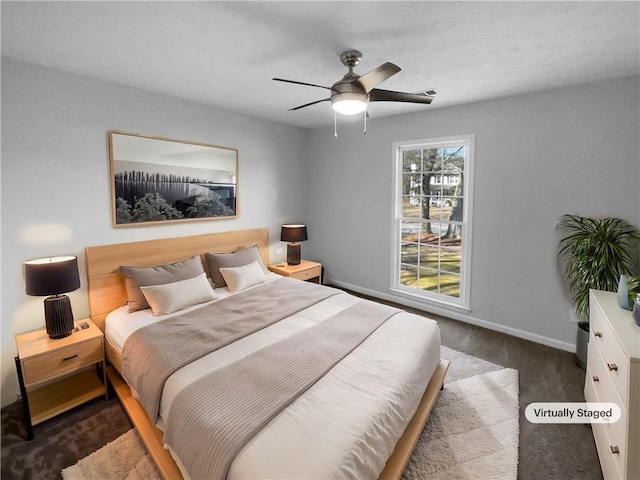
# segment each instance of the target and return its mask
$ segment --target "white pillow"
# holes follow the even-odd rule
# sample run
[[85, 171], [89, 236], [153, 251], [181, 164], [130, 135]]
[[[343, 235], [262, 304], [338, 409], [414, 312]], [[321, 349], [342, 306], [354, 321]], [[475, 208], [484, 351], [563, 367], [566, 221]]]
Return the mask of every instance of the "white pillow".
[[238, 267], [218, 268], [225, 281], [229, 290], [232, 292], [238, 292], [246, 289], [252, 286], [257, 285], [266, 281], [266, 277], [260, 265], [257, 261]]
[[175, 312], [194, 305], [217, 299], [218, 297], [214, 292], [207, 278], [205, 272], [195, 277], [188, 279], [160, 285], [146, 286], [140, 286], [142, 292], [153, 312], [154, 316], [157, 316]]

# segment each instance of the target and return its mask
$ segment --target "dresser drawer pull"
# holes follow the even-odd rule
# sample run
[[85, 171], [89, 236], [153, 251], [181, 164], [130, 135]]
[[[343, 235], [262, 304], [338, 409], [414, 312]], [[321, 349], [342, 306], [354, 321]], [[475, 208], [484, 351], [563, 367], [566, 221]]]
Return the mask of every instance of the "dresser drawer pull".
[[593, 381], [595, 382], [599, 382], [599, 377], [597, 376], [593, 376]]
[[617, 371], [618, 369], [617, 365], [614, 363], [611, 364], [607, 363], [607, 368], [608, 366], [609, 371]]
[[67, 361], [78, 357], [78, 354], [76, 354], [74, 355], [69, 357], [63, 358], [63, 361]]
[[611, 450], [612, 454], [619, 454], [620, 452], [618, 446], [616, 446], [610, 445]]
[[601, 338], [602, 336], [602, 332], [598, 331], [595, 331], [594, 334], [595, 337], [597, 337]]

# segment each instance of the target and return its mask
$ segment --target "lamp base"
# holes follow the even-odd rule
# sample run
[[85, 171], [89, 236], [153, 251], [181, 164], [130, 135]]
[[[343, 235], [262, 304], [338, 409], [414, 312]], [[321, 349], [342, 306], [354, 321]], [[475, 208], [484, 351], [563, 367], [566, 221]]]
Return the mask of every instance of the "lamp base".
[[72, 334], [74, 327], [74, 320], [70, 300], [66, 295], [48, 297], [44, 301], [45, 319], [46, 331], [50, 338], [55, 339], [63, 338]]
[[299, 265], [301, 262], [301, 246], [299, 242], [291, 243], [287, 244], [287, 263], [290, 265]]

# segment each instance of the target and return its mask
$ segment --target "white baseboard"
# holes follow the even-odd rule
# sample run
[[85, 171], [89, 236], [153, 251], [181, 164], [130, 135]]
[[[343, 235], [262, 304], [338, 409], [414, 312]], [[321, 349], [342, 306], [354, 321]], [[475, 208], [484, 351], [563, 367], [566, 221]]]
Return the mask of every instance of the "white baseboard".
[[324, 283], [351, 290], [355, 292], [417, 309], [470, 324], [510, 335], [537, 343], [573, 353], [576, 351], [576, 345], [511, 327], [477, 318], [467, 314], [460, 312], [409, 299], [404, 297], [380, 292], [361, 287], [329, 278], [326, 278]]

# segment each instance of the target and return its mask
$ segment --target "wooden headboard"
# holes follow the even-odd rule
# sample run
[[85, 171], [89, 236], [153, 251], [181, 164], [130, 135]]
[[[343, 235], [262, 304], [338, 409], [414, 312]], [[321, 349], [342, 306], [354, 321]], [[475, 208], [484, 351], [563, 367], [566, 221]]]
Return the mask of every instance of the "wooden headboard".
[[89, 247], [85, 248], [88, 282], [89, 303], [91, 318], [102, 331], [104, 331], [104, 319], [109, 312], [123, 305], [127, 298], [124, 279], [119, 270], [120, 265], [141, 266], [149, 266], [183, 260], [197, 254], [202, 255], [207, 252], [232, 252], [240, 248], [258, 245], [264, 265], [269, 265], [269, 232], [267, 228], [246, 230], [143, 241]]

